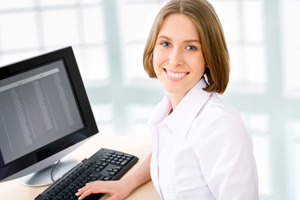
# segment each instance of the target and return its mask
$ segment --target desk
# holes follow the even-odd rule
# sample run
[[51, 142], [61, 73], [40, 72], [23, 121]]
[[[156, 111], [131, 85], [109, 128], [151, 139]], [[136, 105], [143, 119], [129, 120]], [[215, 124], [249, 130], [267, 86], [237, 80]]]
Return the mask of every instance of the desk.
[[[99, 134], [97, 134], [84, 144], [77, 149], [68, 155], [80, 161], [91, 156], [101, 148], [109, 148], [115, 150], [122, 151], [137, 156], [139, 160], [122, 178], [127, 176], [136, 170], [147, 157], [151, 153], [152, 149], [151, 141], [149, 137], [125, 136], [106, 136]], [[30, 187], [23, 185], [17, 180], [12, 180], [4, 183], [0, 183], [0, 198], [8, 200], [32, 200], [41, 193], [47, 188], [47, 186], [39, 187]], [[159, 194], [158, 194], [153, 185], [152, 180], [135, 189], [126, 200], [160, 200]], [[106, 194], [100, 199], [102, 200], [106, 199], [110, 196]]]

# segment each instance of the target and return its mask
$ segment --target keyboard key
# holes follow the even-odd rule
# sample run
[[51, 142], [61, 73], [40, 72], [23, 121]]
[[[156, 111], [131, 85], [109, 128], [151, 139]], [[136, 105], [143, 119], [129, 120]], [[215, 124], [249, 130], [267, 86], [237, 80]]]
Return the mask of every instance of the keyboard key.
[[111, 177], [106, 177], [102, 180], [106, 181], [111, 180]]
[[124, 167], [129, 161], [128, 160], [124, 160], [120, 165]]
[[100, 177], [99, 175], [98, 180], [102, 180], [106, 177], [105, 176], [100, 174]]
[[109, 175], [111, 176], [115, 176], [116, 173], [114, 172], [110, 172]]

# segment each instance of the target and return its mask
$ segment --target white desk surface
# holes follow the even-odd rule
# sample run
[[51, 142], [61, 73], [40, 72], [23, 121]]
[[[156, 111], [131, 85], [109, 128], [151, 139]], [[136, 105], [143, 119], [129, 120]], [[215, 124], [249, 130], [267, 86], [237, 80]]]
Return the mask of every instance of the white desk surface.
[[[122, 178], [126, 177], [131, 173], [136, 170], [152, 151], [151, 139], [149, 137], [127, 136], [106, 136], [99, 134], [97, 134], [84, 144], [80, 147], [68, 155], [80, 161], [91, 156], [101, 148], [107, 148], [135, 155], [140, 159]], [[17, 180], [12, 180], [4, 183], [0, 183], [0, 198], [7, 200], [32, 200], [41, 193], [47, 188], [47, 186], [39, 187], [31, 187], [23, 185]], [[152, 181], [149, 181], [134, 190], [126, 200], [160, 200], [159, 194], [158, 194], [153, 185]], [[106, 194], [100, 199], [102, 200], [106, 199], [110, 196]]]

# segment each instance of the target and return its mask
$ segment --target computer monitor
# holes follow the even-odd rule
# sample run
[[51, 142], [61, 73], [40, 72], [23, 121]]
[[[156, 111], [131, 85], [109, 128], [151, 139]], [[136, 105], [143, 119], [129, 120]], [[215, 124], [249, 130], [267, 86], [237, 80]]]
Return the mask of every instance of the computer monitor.
[[[48, 166], [53, 166], [56, 161], [62, 158], [81, 145], [89, 138], [98, 132], [91, 108], [73, 52], [72, 47], [65, 48], [0, 68], [0, 182], [6, 181], [34, 173], [29, 179], [28, 184], [33, 183], [33, 185], [45, 185], [51, 183], [50, 175]], [[65, 163], [67, 167], [67, 171], [76, 164], [67, 159]], [[47, 174], [47, 181], [43, 180], [45, 178], [42, 172]], [[40, 181], [36, 182], [35, 179]]]

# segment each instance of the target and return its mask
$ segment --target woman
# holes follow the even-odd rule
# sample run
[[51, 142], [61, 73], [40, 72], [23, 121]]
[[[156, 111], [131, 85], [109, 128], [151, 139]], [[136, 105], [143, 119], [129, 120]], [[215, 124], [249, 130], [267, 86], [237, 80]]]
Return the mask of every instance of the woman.
[[224, 200], [258, 200], [258, 186], [256, 165], [253, 153], [253, 144], [240, 115], [235, 109], [221, 100], [216, 93], [222, 94], [226, 89], [229, 78], [229, 56], [222, 28], [218, 18], [211, 4], [205, 0], [171, 0], [161, 10], [155, 20], [148, 38], [144, 53], [144, 68], [151, 78], [158, 78], [164, 88], [168, 93], [156, 108], [148, 123], [150, 128], [153, 145], [153, 152], [138, 169], [124, 180], [109, 182], [96, 181], [88, 184], [76, 194], [81, 199], [92, 193], [110, 193], [110, 200], [117, 200], [126, 198], [133, 189], [146, 182], [151, 178], [155, 187], [162, 198], [166, 200], [185, 199]]

